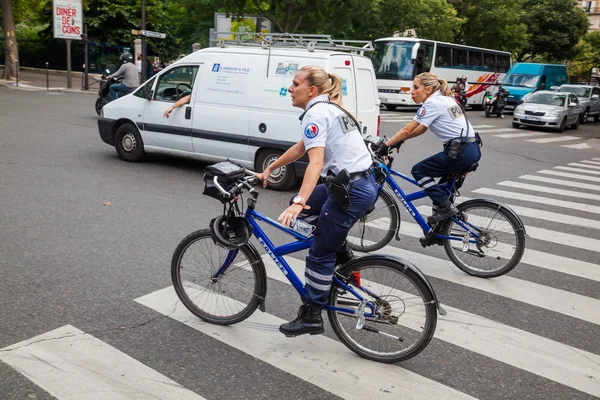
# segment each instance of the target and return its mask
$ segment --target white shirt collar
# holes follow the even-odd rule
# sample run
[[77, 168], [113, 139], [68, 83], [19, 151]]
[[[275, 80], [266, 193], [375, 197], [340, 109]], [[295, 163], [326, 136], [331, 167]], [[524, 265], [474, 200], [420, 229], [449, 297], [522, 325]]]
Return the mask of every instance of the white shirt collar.
[[307, 110], [315, 103], [319, 101], [329, 101], [329, 96], [326, 94], [323, 94], [319, 95], [310, 100], [308, 104], [307, 105], [306, 110]]

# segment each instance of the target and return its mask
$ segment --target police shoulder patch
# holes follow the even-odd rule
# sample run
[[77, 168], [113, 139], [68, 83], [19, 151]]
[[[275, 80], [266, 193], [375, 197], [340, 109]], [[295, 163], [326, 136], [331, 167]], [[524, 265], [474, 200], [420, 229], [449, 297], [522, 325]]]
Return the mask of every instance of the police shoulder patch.
[[417, 115], [420, 117], [424, 117], [426, 114], [426, 110], [424, 106], [422, 106], [422, 108], [421, 106], [417, 112]]
[[311, 139], [316, 137], [319, 133], [319, 129], [317, 125], [313, 123], [308, 123], [304, 128], [304, 134], [307, 138]]

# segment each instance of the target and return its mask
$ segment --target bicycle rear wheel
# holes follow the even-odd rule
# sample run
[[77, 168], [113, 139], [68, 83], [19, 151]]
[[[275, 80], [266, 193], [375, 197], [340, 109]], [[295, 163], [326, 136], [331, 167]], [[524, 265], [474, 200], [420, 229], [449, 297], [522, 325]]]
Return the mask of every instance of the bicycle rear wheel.
[[[392, 363], [403, 361], [414, 357], [426, 347], [433, 337], [437, 322], [437, 312], [434, 298], [425, 281], [409, 268], [394, 259], [382, 258], [377, 260], [365, 259], [350, 264], [338, 272], [338, 277], [347, 277], [346, 282], [370, 303], [376, 306], [372, 317], [365, 316], [364, 325], [360, 328], [358, 315], [340, 311], [328, 310], [328, 316], [334, 332], [347, 347], [362, 357], [379, 362]], [[341, 286], [334, 284], [330, 293], [329, 306], [358, 310], [361, 306], [359, 299]], [[365, 312], [372, 311], [367, 305]]]
[[397, 205], [391, 195], [385, 189], [380, 189], [373, 209], [367, 212], [362, 218], [357, 221], [351, 229], [347, 238], [348, 245], [352, 250], [364, 252], [371, 252], [381, 249], [391, 241], [398, 225], [398, 218]]
[[[198, 317], [207, 322], [220, 325], [228, 325], [240, 322], [247, 318], [256, 310], [266, 291], [265, 284], [266, 277], [262, 260], [256, 257], [247, 244], [232, 251], [215, 243], [209, 229], [204, 229], [192, 233], [182, 240], [176, 249], [172, 258], [171, 271], [172, 282], [178, 296], [186, 308]], [[229, 266], [220, 276], [214, 277], [216, 273], [225, 263]]]
[[464, 216], [461, 222], [473, 229], [479, 236], [479, 240], [452, 219], [447, 219], [441, 229], [443, 235], [456, 237], [475, 242], [466, 247], [461, 240], [444, 240], [445, 251], [452, 262], [459, 268], [470, 275], [487, 278], [501, 276], [511, 271], [521, 261], [525, 248], [525, 234], [520, 222], [508, 209], [497, 203], [481, 199], [483, 200], [470, 201], [457, 206], [467, 217], [464, 223]]

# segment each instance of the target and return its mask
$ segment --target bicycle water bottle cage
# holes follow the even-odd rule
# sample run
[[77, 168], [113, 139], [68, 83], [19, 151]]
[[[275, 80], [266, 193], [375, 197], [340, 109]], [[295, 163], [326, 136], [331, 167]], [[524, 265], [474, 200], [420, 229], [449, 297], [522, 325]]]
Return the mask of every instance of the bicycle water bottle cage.
[[227, 203], [230, 199], [225, 197], [214, 184], [214, 179], [216, 176], [220, 185], [228, 192], [240, 179], [244, 177], [246, 173], [245, 168], [228, 160], [229, 161], [220, 162], [206, 167], [203, 180], [204, 180], [204, 185], [203, 194], [219, 200], [223, 203]]

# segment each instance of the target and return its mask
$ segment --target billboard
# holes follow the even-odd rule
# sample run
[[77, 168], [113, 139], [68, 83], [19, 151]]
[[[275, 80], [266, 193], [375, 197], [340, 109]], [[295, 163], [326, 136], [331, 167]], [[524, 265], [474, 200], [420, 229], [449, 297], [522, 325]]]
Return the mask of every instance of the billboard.
[[81, 0], [53, 0], [53, 11], [52, 11], [54, 38], [67, 39], [82, 40], [81, 36], [83, 33], [83, 16]]
[[[228, 17], [226, 13], [215, 13], [215, 20], [214, 22], [215, 32], [246, 32], [257, 33], [255, 32], [269, 33], [273, 31], [273, 26], [272, 22], [262, 15], [245, 15], [239, 19], [233, 19], [232, 17]], [[223, 39], [224, 40], [232, 40], [234, 39], [233, 35], [217, 35], [217, 40]], [[244, 38], [238, 35], [238, 39], [242, 39]], [[258, 23], [260, 26], [257, 27]]]

